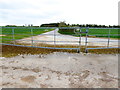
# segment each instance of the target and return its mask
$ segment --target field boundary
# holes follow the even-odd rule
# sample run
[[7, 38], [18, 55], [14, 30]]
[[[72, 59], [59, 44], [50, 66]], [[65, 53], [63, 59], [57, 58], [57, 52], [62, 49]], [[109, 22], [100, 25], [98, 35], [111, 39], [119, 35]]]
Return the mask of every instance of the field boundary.
[[[116, 48], [120, 48], [119, 46], [117, 47], [110, 47], [109, 43], [110, 44], [111, 29], [120, 29], [120, 28], [97, 28], [81, 27], [42, 27], [36, 28], [30, 27], [2, 27], [7, 29], [9, 29], [7, 28], [12, 29], [11, 32], [12, 33], [6, 33], [8, 34], [12, 34], [12, 38], [10, 42], [4, 43], [3, 42], [1, 43], [0, 44], [5, 45], [11, 45], [15, 46], [30, 47], [38, 48], [53, 49], [68, 49], [73, 50], [71, 49], [76, 50], [79, 52], [80, 52], [82, 44], [81, 46], [81, 38], [83, 33], [84, 33], [85, 39], [85, 50], [86, 54], [90, 49], [107, 49]], [[56, 42], [61, 42], [59, 41], [56, 41], [56, 37], [57, 35], [55, 31], [55, 30], [53, 32], [53, 34], [47, 34], [49, 35], [53, 35], [53, 41], [44, 41], [47, 42], [52, 42], [54, 43], [54, 47], [47, 47], [35, 46], [34, 44], [35, 40], [33, 38], [34, 34], [35, 35], [33, 31], [33, 29], [43, 29], [47, 30], [48, 29], [72, 29], [74, 30], [74, 34], [79, 36], [79, 41], [77, 41], [78, 45], [77, 44], [77, 48], [72, 47], [68, 48], [70, 47], [65, 48], [57, 47]], [[107, 42], [106, 40], [107, 45], [106, 47], [96, 48], [90, 48], [86, 47], [88, 46], [88, 41], [89, 43], [88, 38], [90, 36], [98, 36], [96, 35], [90, 35], [89, 33], [89, 29], [98, 29], [96, 30], [101, 29], [106, 29], [104, 30], [108, 29], [108, 34], [106, 34], [106, 35], [108, 39]], [[27, 41], [31, 41], [31, 46], [23, 45], [17, 45], [16, 43], [15, 34], [16, 36], [15, 30], [16, 28], [19, 29], [30, 29], [30, 31], [28, 35], [32, 36], [31, 37], [31, 39]], [[17, 33], [17, 35], [20, 34], [18, 35], [23, 35], [21, 34]], [[82, 29], [85, 29], [83, 32]], [[61, 41], [62, 42], [67, 42], [65, 41]], [[45, 33], [41, 34], [44, 35], [44, 34]], [[119, 34], [119, 33], [117, 34], [118, 36]], [[23, 34], [25, 34], [24, 32]], [[116, 36], [116, 34], [114, 35]], [[7, 37], [6, 39], [8, 39]], [[72, 40], [71, 42], [73, 42]]]

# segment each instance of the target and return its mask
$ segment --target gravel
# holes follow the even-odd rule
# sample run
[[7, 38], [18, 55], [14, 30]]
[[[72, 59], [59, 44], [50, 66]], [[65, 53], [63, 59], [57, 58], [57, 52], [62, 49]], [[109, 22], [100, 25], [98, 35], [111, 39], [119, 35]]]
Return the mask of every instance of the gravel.
[[118, 55], [112, 55], [106, 54], [108, 55], [102, 54], [89, 54], [79, 53], [81, 54], [75, 53], [70, 53], [57, 52], [53, 53], [45, 55], [20, 55], [15, 57], [9, 58], [4, 58], [0, 59], [1, 72], [0, 76], [1, 80], [0, 86], [4, 88], [118, 88]]

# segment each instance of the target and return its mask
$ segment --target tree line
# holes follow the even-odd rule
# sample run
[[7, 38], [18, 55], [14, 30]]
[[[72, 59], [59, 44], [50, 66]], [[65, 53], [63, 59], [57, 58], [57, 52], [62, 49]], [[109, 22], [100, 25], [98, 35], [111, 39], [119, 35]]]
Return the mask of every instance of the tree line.
[[67, 24], [63, 21], [64, 22], [54, 23], [42, 24], [39, 26], [35, 26], [32, 24], [25, 25], [21, 26], [11, 25], [7, 25], [4, 27], [91, 27], [104, 28], [120, 28], [120, 25], [110, 25], [106, 26], [108, 25], [104, 25], [90, 24]]
[[63, 22], [56, 23], [42, 24], [41, 27], [91, 27], [104, 28], [120, 28], [120, 25], [110, 25], [106, 26], [108, 25], [104, 25], [90, 24], [66, 24], [63, 20]]

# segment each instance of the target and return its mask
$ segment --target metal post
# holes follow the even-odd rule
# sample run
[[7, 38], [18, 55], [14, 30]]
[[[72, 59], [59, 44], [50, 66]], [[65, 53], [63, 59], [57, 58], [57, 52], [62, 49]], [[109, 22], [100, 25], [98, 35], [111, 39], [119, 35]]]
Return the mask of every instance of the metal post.
[[79, 53], [81, 48], [81, 30], [79, 27], [79, 32], [77, 28], [77, 31], [75, 28], [74, 31], [75, 35], [78, 35], [79, 37], [78, 45], [79, 49], [77, 49], [77, 53]]
[[54, 31], [54, 49], [56, 45], [56, 32], [55, 34], [56, 28]]
[[87, 54], [87, 48], [86, 50], [87, 46], [88, 40], [87, 41], [88, 37], [88, 28], [86, 28], [86, 35], [85, 46], [85, 51]]
[[81, 28], [79, 34], [80, 34], [79, 37], [79, 53], [81, 49]]
[[108, 37], [108, 42], [107, 46], [109, 49], [110, 37], [110, 30], [109, 28]]
[[14, 34], [14, 28], [12, 28], [12, 38], [14, 46], [15, 44], [15, 40], [14, 42], [15, 39], [15, 35], [14, 37], [15, 32]]
[[31, 46], [33, 47], [34, 46], [33, 37], [33, 29], [31, 27]]

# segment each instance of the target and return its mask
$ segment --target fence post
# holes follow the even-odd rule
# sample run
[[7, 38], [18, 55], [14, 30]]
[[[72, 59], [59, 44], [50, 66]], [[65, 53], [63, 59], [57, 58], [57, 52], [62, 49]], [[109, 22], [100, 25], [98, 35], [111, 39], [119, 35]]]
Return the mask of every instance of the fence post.
[[80, 33], [79, 38], [79, 53], [81, 50], [81, 29], [79, 27], [80, 30], [79, 35]]
[[87, 41], [88, 37], [88, 28], [86, 26], [86, 35], [85, 46], [85, 52], [88, 53], [88, 50], [86, 49], [87, 47], [88, 39]]
[[110, 37], [110, 30], [109, 28], [108, 35], [108, 42], [107, 46], [109, 49]]
[[15, 40], [14, 42], [15, 39], [15, 35], [14, 37], [15, 31], [14, 33], [14, 28], [12, 28], [12, 38], [14, 46], [15, 44]]
[[33, 37], [33, 29], [31, 27], [31, 42], [32, 48], [34, 46]]
[[54, 49], [56, 45], [56, 32], [55, 34], [56, 28], [54, 31]]

